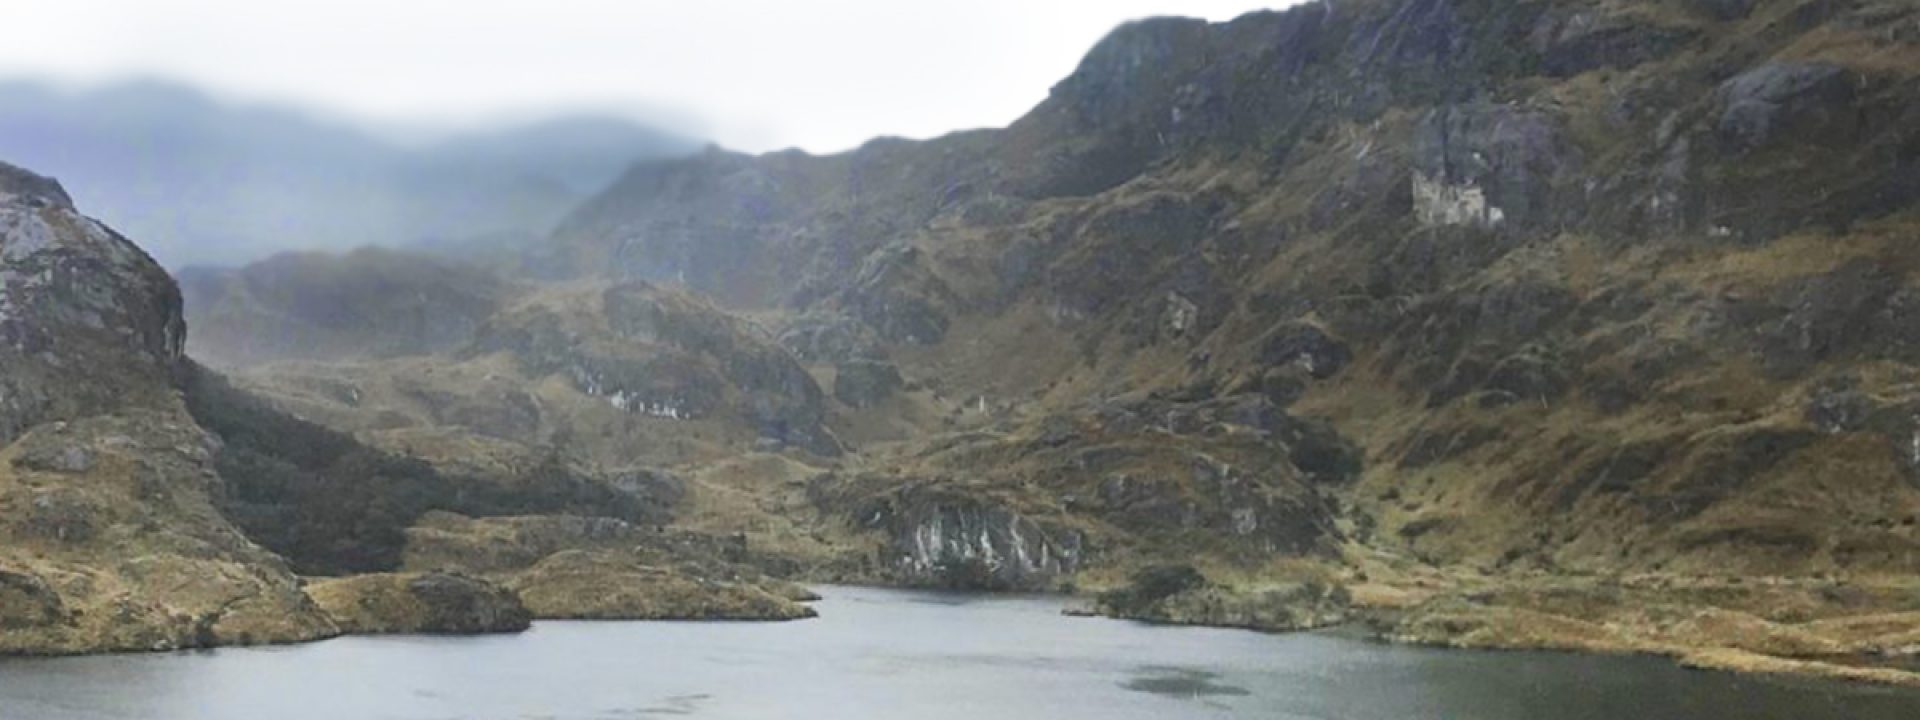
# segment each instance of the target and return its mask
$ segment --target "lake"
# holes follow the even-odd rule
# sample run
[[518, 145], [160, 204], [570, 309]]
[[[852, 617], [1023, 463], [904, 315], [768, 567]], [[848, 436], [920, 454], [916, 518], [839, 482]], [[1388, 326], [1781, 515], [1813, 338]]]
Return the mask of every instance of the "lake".
[[1920, 718], [1920, 691], [1692, 671], [1656, 658], [1517, 652], [1467, 652], [1384, 645], [1323, 633], [1281, 635], [1064, 617], [1060, 598], [957, 595], [827, 586], [818, 619], [789, 623], [541, 622], [525, 634], [476, 637], [353, 637], [300, 646], [226, 649], [171, 654], [0, 660], [0, 718], [41, 720], [131, 718], [214, 720], [390, 718], [766, 718], [1015, 720], [1025, 718], [1293, 718], [1329, 720], [1637, 720], [1888, 719]]

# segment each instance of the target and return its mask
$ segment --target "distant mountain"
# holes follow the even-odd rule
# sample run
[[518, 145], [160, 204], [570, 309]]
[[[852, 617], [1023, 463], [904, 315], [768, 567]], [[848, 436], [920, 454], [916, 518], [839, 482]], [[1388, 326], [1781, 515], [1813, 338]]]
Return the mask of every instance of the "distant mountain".
[[631, 162], [691, 151], [694, 142], [613, 118], [570, 117], [493, 132], [454, 136], [420, 147], [402, 147], [346, 124], [320, 119], [289, 108], [227, 105], [187, 87], [156, 81], [137, 81], [72, 93], [30, 82], [0, 83], [0, 155], [60, 178], [98, 217], [136, 237], [165, 265], [237, 264], [291, 249], [337, 249], [371, 244], [425, 246], [522, 240], [545, 235], [561, 215], [612, 181]]

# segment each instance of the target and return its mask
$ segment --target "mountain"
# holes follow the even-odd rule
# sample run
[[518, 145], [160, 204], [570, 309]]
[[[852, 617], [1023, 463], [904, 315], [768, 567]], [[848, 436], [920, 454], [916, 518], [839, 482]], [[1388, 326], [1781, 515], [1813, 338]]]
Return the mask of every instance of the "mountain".
[[52, 174], [81, 190], [81, 201], [108, 222], [138, 237], [168, 266], [240, 264], [284, 250], [344, 249], [366, 245], [445, 247], [477, 242], [495, 245], [542, 236], [562, 214], [611, 180], [632, 160], [690, 151], [691, 142], [620, 120], [585, 116], [445, 138], [419, 147], [396, 146], [356, 128], [277, 107], [228, 105], [185, 87], [154, 81], [136, 81], [71, 92], [27, 82], [0, 83], [0, 155]]
[[[1920, 469], [1909, 451], [1913, 343], [1912, 235], [1920, 185], [1920, 75], [1906, 2], [1524, 2], [1346, 0], [1251, 15], [1223, 24], [1156, 18], [1116, 29], [1036, 109], [1009, 127], [917, 143], [883, 139], [841, 156], [703, 154], [639, 166], [560, 225], [551, 242], [577, 276], [679, 281], [740, 311], [838, 317], [872, 335], [903, 374], [995, 415], [992, 433], [927, 442], [883, 488], [926, 481], [947, 491], [1120, 532], [1136, 507], [1165, 504], [1169, 531], [1212, 530], [1210, 541], [1262, 555], [1363, 544], [1422, 562], [1494, 572], [1656, 572], [1812, 575], [1906, 573], [1919, 546]], [[1331, 470], [1294, 426], [1324, 427], [1365, 461]], [[1241, 432], [1261, 439], [1276, 461], [1233, 461], [1211, 445]], [[1134, 432], [1186, 454], [1185, 471], [1126, 445]], [[1244, 485], [1259, 497], [1292, 499], [1272, 509], [1227, 494]], [[1262, 535], [1275, 524], [1309, 536], [1299, 543]], [[1311, 507], [1330, 495], [1340, 522]]]
[[[532, 457], [661, 501], [673, 530], [737, 544], [683, 543], [761, 573], [815, 580], [1084, 593], [1088, 613], [1283, 631], [1360, 620], [1382, 639], [1458, 646], [1651, 652], [1704, 665], [1905, 682], [1920, 632], [1920, 479], [1915, 237], [1920, 214], [1920, 8], [1888, 0], [1330, 0], [1218, 23], [1161, 17], [1118, 27], [1034, 110], [1011, 125], [919, 142], [883, 138], [841, 155], [703, 153], [640, 163], [564, 219], [536, 251], [480, 271], [406, 253], [290, 256], [233, 271], [244, 288], [188, 298], [188, 323], [293, 317], [288, 333], [335, 332], [320, 353], [228, 334], [194, 350], [231, 359], [235, 385], [266, 404], [447, 477], [518, 478], [542, 488]], [[501, 572], [518, 589], [644, 576], [657, 554], [600, 555], [634, 536], [568, 506], [531, 517], [451, 518], [420, 505], [382, 519], [379, 561], [410, 571]], [[445, 282], [466, 272], [503, 273], [490, 281]], [[336, 283], [353, 289], [354, 303], [326, 299]]]
[[50, 180], [0, 163], [0, 376], [0, 602], [0, 654], [113, 650], [164, 650], [228, 642], [289, 642], [337, 634], [334, 624], [301, 591], [285, 561], [248, 540], [216, 507], [214, 469], [218, 441], [195, 424], [173, 388], [174, 375], [186, 371], [179, 294], [170, 278], [146, 254], [112, 230], [77, 213], [62, 187]]
[[[162, 650], [311, 640], [349, 632], [521, 631], [530, 616], [761, 618], [809, 617], [794, 588], [765, 578], [715, 537], [660, 531], [682, 489], [677, 478], [637, 467], [615, 476], [581, 468], [562, 455], [527, 447], [502, 452], [468, 441], [458, 463], [436, 468], [404, 451], [387, 451], [288, 413], [188, 358], [180, 290], [159, 264], [124, 236], [80, 212], [59, 182], [0, 163], [0, 630], [0, 655]], [[403, 568], [411, 534], [425, 519], [439, 523], [438, 553], [468, 559], [473, 576]], [[540, 537], [593, 539], [624, 538], [623, 544], [547, 563]], [[539, 597], [529, 610], [508, 583], [585, 587], [583, 601]], [[493, 525], [542, 527], [539, 538], [503, 541]], [[325, 584], [311, 595], [298, 574], [357, 576]], [[566, 519], [592, 516], [589, 534]]]

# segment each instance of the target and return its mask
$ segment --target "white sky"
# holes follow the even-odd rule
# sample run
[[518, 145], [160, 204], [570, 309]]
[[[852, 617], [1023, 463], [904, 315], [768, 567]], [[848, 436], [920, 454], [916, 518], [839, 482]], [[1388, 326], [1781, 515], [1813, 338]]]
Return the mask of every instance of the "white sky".
[[797, 146], [819, 153], [846, 149], [878, 134], [926, 137], [957, 129], [1006, 124], [1040, 101], [1101, 35], [1123, 20], [1152, 15], [1181, 15], [1223, 20], [1256, 8], [1291, 4], [1292, 0], [893, 0], [320, 0], [0, 0], [0, 78], [25, 76], [84, 84], [134, 75], [182, 80], [235, 100], [284, 102], [380, 124], [429, 128], [469, 126], [578, 110], [605, 110], [656, 118], [668, 108], [696, 133], [738, 149], [757, 151]]

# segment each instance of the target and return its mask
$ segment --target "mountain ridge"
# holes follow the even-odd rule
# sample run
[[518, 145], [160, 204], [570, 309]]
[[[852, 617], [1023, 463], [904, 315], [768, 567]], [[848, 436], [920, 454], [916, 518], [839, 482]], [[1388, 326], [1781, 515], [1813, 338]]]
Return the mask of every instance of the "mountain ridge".
[[363, 245], [456, 247], [537, 237], [582, 197], [599, 189], [633, 159], [691, 151], [693, 143], [668, 133], [600, 115], [569, 116], [488, 131], [467, 131], [422, 143], [399, 145], [348, 123], [276, 105], [232, 105], [188, 87], [161, 80], [136, 80], [71, 91], [25, 81], [0, 82], [0, 154], [59, 177], [80, 188], [84, 206], [143, 241], [169, 267], [240, 264], [283, 250], [347, 249]]
[[[236, 384], [318, 423], [445, 472], [469, 458], [542, 456], [616, 484], [644, 469], [682, 531], [739, 539], [735, 561], [790, 578], [982, 589], [1072, 590], [1089, 595], [1090, 611], [1132, 618], [1285, 630], [1361, 619], [1381, 638], [1467, 647], [1534, 647], [1671, 654], [1694, 664], [1915, 683], [1912, 673], [1857, 665], [1911, 656], [1920, 619], [1920, 466], [1911, 453], [1920, 378], [1913, 239], [1920, 225], [1920, 11], [1886, 0], [1342, 0], [1213, 23], [1159, 18], [1119, 27], [1039, 107], [1010, 126], [923, 141], [877, 140], [847, 153], [742, 155], [718, 150], [638, 165], [560, 224], [546, 243], [489, 266], [527, 290], [470, 313], [414, 303], [448, 342], [391, 351], [379, 322], [342, 326], [342, 358], [281, 352], [236, 363]], [[411, 571], [431, 571], [470, 542], [568, 577], [647, 575], [599, 553], [592, 519], [457, 520], [422, 514], [401, 548]], [[380, 294], [411, 302], [445, 287], [438, 260], [374, 254], [358, 259], [397, 269]], [[294, 299], [244, 296], [225, 311], [269, 318], [331, 309]], [[248, 359], [234, 338], [206, 349]], [[590, 548], [531, 562], [560, 543]], [[289, 266], [324, 268], [333, 258], [292, 258]]]

